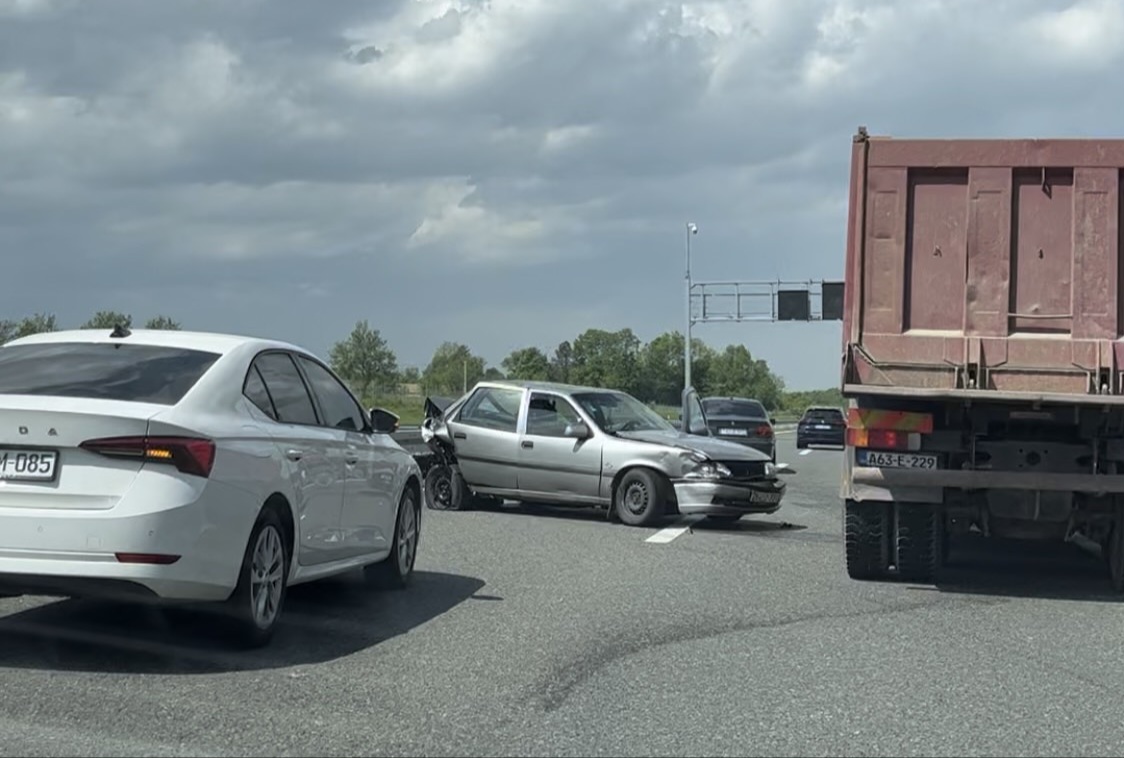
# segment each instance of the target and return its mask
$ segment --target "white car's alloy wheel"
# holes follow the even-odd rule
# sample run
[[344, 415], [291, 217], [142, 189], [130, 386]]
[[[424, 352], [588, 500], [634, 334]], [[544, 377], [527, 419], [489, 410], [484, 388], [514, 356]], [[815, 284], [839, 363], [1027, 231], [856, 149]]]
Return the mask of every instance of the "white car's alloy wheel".
[[418, 493], [411, 487], [407, 487], [401, 497], [393, 535], [393, 541], [390, 554], [380, 562], [366, 566], [364, 570], [367, 579], [373, 586], [389, 589], [403, 589], [411, 582], [420, 538], [420, 507]]
[[410, 490], [403, 500], [401, 517], [398, 524], [397, 553], [399, 572], [403, 577], [412, 573], [418, 540], [418, 519], [416, 498]]
[[279, 614], [284, 583], [284, 572], [285, 562], [281, 536], [278, 531], [272, 524], [268, 524], [258, 534], [254, 549], [250, 570], [250, 597], [252, 618], [258, 628], [267, 629], [274, 624]]

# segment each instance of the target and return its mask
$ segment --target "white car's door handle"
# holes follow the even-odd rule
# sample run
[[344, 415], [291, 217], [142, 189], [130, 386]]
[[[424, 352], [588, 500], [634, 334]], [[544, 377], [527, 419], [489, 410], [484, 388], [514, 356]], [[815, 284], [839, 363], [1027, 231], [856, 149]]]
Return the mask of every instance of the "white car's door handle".
[[350, 454], [345, 457], [346, 464], [353, 465], [358, 462], [359, 458], [357, 455], [353, 455]]
[[286, 451], [286, 457], [293, 461], [298, 461], [302, 458], [304, 454], [302, 450], [291, 448]]

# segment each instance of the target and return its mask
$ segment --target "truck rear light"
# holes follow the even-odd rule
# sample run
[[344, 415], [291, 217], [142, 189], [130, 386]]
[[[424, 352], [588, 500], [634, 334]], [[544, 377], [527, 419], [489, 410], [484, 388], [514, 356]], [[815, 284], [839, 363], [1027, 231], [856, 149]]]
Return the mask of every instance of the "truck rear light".
[[896, 450], [920, 450], [920, 434], [915, 432], [907, 432], [892, 430], [862, 429], [848, 428], [846, 434], [846, 444], [851, 447]]
[[773, 431], [771, 427], [767, 424], [761, 424], [756, 429], [756, 435], [759, 437], [770, 437], [773, 435]]
[[215, 455], [215, 443], [207, 439], [184, 437], [137, 437], [94, 438], [81, 443], [79, 448], [108, 457], [140, 459], [144, 461], [171, 464], [183, 473], [207, 478], [211, 472]]
[[891, 430], [903, 433], [910, 432], [928, 434], [933, 432], [934, 424], [933, 414], [872, 409], [851, 408], [848, 412], [847, 425], [850, 428], [876, 430]]

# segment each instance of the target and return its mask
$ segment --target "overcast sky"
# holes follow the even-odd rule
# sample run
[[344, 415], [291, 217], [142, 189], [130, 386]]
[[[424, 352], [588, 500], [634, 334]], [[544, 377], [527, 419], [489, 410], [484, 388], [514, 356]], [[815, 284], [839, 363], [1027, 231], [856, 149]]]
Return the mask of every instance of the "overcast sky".
[[[463, 341], [495, 365], [513, 348], [535, 345], [548, 349], [590, 327], [632, 328], [643, 340], [682, 327], [684, 223], [696, 221], [695, 276], [701, 279], [831, 279], [842, 275], [849, 142], [858, 124], [895, 136], [1119, 136], [1124, 130], [1124, 2], [1120, 0], [821, 0], [363, 0], [0, 0], [0, 318], [47, 310], [72, 327], [100, 308], [174, 316], [187, 328], [255, 334], [294, 341], [322, 354], [364, 317], [387, 337], [403, 365], [424, 365], [441, 340]], [[698, 326], [696, 335], [716, 346], [742, 341], [797, 389], [836, 385], [839, 363], [838, 323]]]

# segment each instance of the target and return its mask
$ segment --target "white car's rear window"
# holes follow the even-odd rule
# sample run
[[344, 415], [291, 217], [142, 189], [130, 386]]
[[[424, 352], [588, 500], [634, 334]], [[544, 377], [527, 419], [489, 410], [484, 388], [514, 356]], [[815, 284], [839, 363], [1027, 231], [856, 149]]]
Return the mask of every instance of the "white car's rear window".
[[89, 343], [78, 342], [11, 345], [0, 348], [0, 394], [12, 394], [117, 400], [172, 405], [178, 402], [221, 355], [216, 353], [173, 347], [117, 343]]

